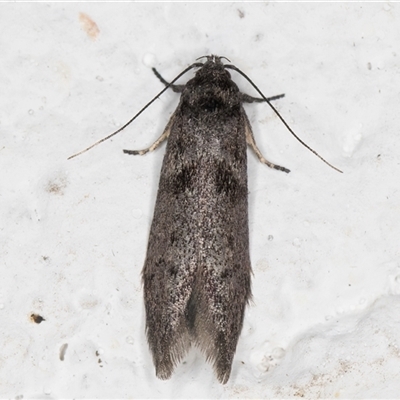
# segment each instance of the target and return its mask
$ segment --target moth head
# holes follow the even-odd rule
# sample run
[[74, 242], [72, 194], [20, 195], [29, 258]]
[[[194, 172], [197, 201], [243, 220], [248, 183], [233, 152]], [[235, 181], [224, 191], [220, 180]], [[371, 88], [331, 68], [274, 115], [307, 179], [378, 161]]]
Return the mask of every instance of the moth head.
[[210, 55], [199, 57], [207, 60], [203, 63], [197, 63], [196, 67], [200, 68], [196, 73], [197, 80], [202, 81], [210, 83], [213, 82], [214, 83], [221, 81], [231, 81], [231, 77], [230, 73], [226, 70], [225, 66], [222, 60], [224, 59], [229, 61], [229, 59], [223, 56]]
[[199, 63], [194, 67], [199, 68], [195, 74], [195, 77], [188, 81], [183, 92], [181, 99], [182, 103], [191, 109], [191, 113], [194, 115], [198, 113], [218, 113], [222, 112], [230, 114], [234, 109], [236, 111], [240, 105], [241, 101], [238, 87], [232, 80], [230, 74], [222, 61], [225, 57], [211, 55], [205, 56], [206, 60], [204, 63]]
[[222, 59], [228, 60], [226, 61], [231, 62], [228, 58], [224, 56], [209, 55], [207, 56], [202, 56], [196, 59], [196, 61], [202, 59], [202, 58], [206, 58], [208, 63], [208, 61], [215, 63], [220, 64], [222, 64], [223, 66]]

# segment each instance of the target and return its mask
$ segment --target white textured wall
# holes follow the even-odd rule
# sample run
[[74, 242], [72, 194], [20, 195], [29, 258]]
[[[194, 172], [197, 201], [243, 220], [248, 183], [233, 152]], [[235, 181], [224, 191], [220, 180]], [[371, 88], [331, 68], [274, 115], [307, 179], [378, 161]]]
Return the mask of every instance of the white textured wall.
[[[0, 7], [0, 397], [22, 398], [201, 398], [304, 397], [308, 398], [395, 397], [400, 393], [400, 273], [399, 108], [400, 77], [399, 58], [400, 28], [399, 4], [374, 3], [222, 3], [218, 4], [72, 3], [2, 3]], [[156, 379], [144, 332], [144, 315], [140, 274], [144, 259], [164, 148], [142, 158], [123, 155], [122, 148], [145, 148], [160, 135], [179, 97], [168, 92], [124, 132], [70, 162], [66, 158], [117, 129], [163, 88], [148, 67], [154, 65], [170, 80], [198, 57], [210, 53], [226, 56], [253, 79], [267, 96], [286, 93], [275, 105], [298, 135], [345, 174], [335, 172], [300, 145], [265, 105], [246, 105], [259, 146], [267, 158], [292, 170], [289, 175], [268, 169], [249, 153], [249, 201], [254, 303], [248, 308], [229, 383], [221, 387], [200, 353], [192, 352], [167, 383]], [[231, 72], [243, 91], [254, 94], [248, 83]], [[33, 312], [46, 319], [38, 325], [29, 319]]]

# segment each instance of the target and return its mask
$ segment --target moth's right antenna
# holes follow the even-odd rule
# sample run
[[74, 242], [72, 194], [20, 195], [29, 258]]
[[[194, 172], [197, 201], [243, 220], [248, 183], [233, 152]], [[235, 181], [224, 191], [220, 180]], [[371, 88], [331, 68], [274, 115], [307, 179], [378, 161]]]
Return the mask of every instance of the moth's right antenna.
[[313, 153], [325, 163], [338, 172], [342, 173], [344, 172], [331, 164], [322, 157], [302, 140], [297, 136], [284, 119], [279, 113], [276, 109], [260, 90], [247, 75], [240, 70], [240, 69], [233, 65], [224, 65], [225, 68], [231, 69], [236, 71], [246, 78], [250, 83], [268, 104], [276, 114], [285, 126], [294, 137], [304, 146]]

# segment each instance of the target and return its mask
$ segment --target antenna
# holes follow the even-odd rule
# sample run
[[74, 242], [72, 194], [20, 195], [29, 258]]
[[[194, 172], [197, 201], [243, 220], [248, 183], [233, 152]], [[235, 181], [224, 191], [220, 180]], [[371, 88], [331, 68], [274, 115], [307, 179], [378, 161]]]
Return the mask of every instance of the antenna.
[[256, 90], [261, 96], [268, 104], [276, 114], [285, 126], [294, 137], [304, 146], [313, 153], [325, 163], [338, 172], [342, 173], [344, 172], [331, 164], [322, 157], [314, 150], [295, 134], [288, 124], [271, 103], [249, 77], [238, 68], [236, 66], [228, 64], [229, 65], [224, 65], [225, 68], [234, 70], [241, 74], [245, 78], [249, 81], [249, 82]]
[[174, 78], [171, 82], [167, 84], [165, 88], [161, 91], [149, 102], [133, 117], [125, 124], [120, 128], [111, 134], [104, 138], [96, 142], [90, 146], [83, 150], [69, 157], [68, 156], [68, 160], [78, 156], [82, 154], [96, 146], [101, 143], [109, 139], [117, 134], [127, 127], [130, 124], [147, 108], [162, 94], [177, 80], [183, 75], [191, 69], [197, 67], [204, 65], [201, 63], [194, 63], [188, 67], [182, 72]]

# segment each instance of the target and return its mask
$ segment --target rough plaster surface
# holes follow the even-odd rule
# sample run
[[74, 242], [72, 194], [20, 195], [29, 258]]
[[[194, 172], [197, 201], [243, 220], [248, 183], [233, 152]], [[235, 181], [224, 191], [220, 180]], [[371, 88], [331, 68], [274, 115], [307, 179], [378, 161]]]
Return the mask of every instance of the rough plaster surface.
[[[400, 394], [400, 265], [399, 242], [400, 211], [399, 174], [399, 4], [385, 3], [36, 3], [4, 3], [0, 5], [0, 86], [0, 269], [0, 397], [15, 398], [392, 398]], [[164, 147], [142, 158], [123, 155], [122, 148], [145, 148], [159, 136], [179, 98], [168, 92], [123, 133], [69, 162], [67, 157], [119, 128], [162, 88], [149, 67], [154, 65], [170, 80], [197, 57], [211, 53], [226, 56], [253, 79], [266, 95], [287, 94], [275, 105], [298, 135], [345, 174], [335, 172], [300, 145], [288, 132], [266, 105], [246, 105], [259, 147], [268, 159], [293, 170], [289, 175], [268, 169], [249, 153], [249, 201], [254, 303], [248, 308], [229, 383], [221, 387], [202, 355], [193, 350], [168, 382], [156, 379], [144, 332], [144, 314], [140, 274], [144, 259]], [[249, 84], [232, 72], [243, 91], [255, 94]], [[39, 324], [32, 320], [33, 313], [46, 319]]]

